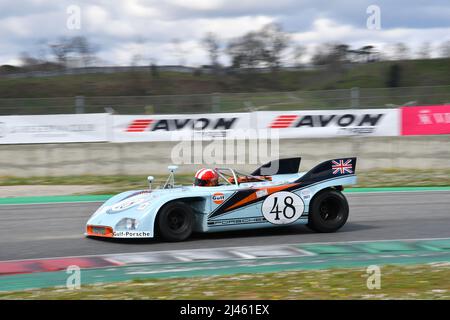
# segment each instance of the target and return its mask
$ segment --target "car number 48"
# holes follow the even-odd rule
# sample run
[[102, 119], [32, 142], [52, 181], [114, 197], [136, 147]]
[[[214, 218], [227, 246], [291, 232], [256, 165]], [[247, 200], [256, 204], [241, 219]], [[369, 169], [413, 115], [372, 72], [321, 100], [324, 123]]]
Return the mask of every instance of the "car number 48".
[[294, 222], [300, 218], [304, 211], [304, 205], [303, 201], [297, 194], [290, 192], [285, 191], [281, 191], [272, 194], [265, 199], [262, 205], [262, 212], [265, 218], [270, 222], [274, 224], [289, 224]]

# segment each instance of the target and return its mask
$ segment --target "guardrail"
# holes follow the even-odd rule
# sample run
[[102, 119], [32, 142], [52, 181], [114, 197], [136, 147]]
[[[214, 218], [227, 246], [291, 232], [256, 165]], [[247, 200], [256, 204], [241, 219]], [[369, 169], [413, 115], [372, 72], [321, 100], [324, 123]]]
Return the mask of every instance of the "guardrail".
[[64, 114], [77, 113], [101, 113], [105, 112], [119, 114], [166, 114], [213, 113], [222, 112], [227, 113], [257, 111], [336, 109], [383, 108], [410, 105], [450, 104], [450, 86], [423, 86], [419, 87], [377, 88], [360, 88], [328, 90], [276, 92], [232, 93], [222, 93], [183, 95], [135, 96], [100, 96], [96, 97], [88, 96], [46, 98], [0, 98], [0, 115]]

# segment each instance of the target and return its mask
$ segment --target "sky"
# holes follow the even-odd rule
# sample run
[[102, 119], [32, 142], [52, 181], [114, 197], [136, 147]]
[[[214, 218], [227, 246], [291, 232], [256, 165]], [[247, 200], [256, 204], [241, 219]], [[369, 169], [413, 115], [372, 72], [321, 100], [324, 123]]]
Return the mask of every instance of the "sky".
[[[101, 65], [129, 65], [133, 63], [147, 65], [152, 62], [161, 65], [182, 64], [196, 66], [209, 63], [208, 56], [200, 42], [206, 32], [213, 32], [219, 37], [223, 48], [229, 40], [259, 29], [266, 24], [273, 22], [281, 24], [284, 30], [290, 33], [292, 46], [301, 45], [307, 48], [304, 58], [305, 63], [321, 43], [345, 43], [355, 48], [372, 44], [387, 51], [394, 43], [403, 42], [409, 45], [413, 54], [418, 51], [424, 42], [430, 42], [433, 56], [437, 56], [439, 44], [450, 40], [450, 2], [446, 0], [349, 1], [301, 0], [122, 0], [92, 0], [86, 1], [64, 0], [21, 0], [13, 2], [9, 0], [0, 0], [0, 64], [20, 64], [20, 52], [27, 52], [39, 57], [51, 58], [47, 43], [55, 43], [60, 37], [86, 36], [98, 49], [97, 55]], [[229, 62], [228, 57], [223, 53], [219, 59], [224, 65]], [[289, 50], [283, 59], [290, 61]], [[374, 4], [379, 10], [379, 16], [373, 9]], [[178, 44], [174, 45], [174, 39], [178, 39]]]

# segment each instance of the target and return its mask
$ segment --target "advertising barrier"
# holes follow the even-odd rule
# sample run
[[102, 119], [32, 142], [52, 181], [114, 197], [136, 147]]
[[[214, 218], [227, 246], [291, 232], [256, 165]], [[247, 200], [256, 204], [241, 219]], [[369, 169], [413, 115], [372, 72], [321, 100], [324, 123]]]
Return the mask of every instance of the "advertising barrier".
[[352, 136], [395, 136], [399, 135], [399, 109], [348, 109], [350, 110], [316, 111], [305, 111], [257, 112], [257, 129], [275, 129], [279, 130], [279, 138], [325, 137]]
[[72, 115], [41, 115], [19, 116], [0, 116], [0, 144], [19, 144], [42, 143], [58, 143], [81, 142], [102, 142], [109, 141], [108, 132], [108, 126], [109, 114], [74, 114]]
[[397, 109], [366, 109], [291, 111], [262, 111], [246, 113], [227, 113], [172, 115], [121, 115], [99, 114], [47, 115], [23, 116], [0, 116], [0, 144], [59, 143], [82, 142], [128, 142], [233, 139], [245, 139], [271, 135], [278, 138], [319, 138], [349, 136], [385, 136], [450, 134], [450, 105], [439, 105], [437, 106], [410, 106]]
[[427, 135], [446, 134], [450, 134], [450, 105], [437, 105], [432, 106], [409, 106], [401, 108], [401, 135]]
[[176, 115], [112, 115], [112, 128], [113, 142], [165, 141], [175, 141], [185, 139], [200, 140], [218, 138], [227, 138], [235, 135], [236, 129], [248, 129], [252, 127], [250, 119], [251, 113], [223, 113], [219, 114], [198, 114]]

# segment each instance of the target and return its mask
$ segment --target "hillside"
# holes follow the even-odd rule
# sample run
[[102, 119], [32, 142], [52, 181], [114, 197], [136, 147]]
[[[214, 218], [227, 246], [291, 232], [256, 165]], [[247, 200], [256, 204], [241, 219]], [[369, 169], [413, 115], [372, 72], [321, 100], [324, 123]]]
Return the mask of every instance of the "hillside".
[[429, 60], [386, 61], [364, 64], [357, 64], [335, 68], [327, 68], [316, 70], [292, 71], [282, 71], [270, 73], [231, 73], [218, 75], [204, 74], [200, 72], [192, 73], [162, 72], [154, 75], [150, 72], [132, 72], [109, 74], [96, 74], [74, 75], [34, 78], [23, 78], [13, 79], [0, 77], [0, 98], [65, 97], [72, 97], [77, 95], [92, 96], [119, 96], [160, 95], [241, 92], [293, 91], [300, 90], [342, 89], [354, 87], [367, 88], [381, 88], [387, 86], [392, 65], [399, 65], [397, 86], [419, 86], [450, 85], [450, 59], [431, 59]]

